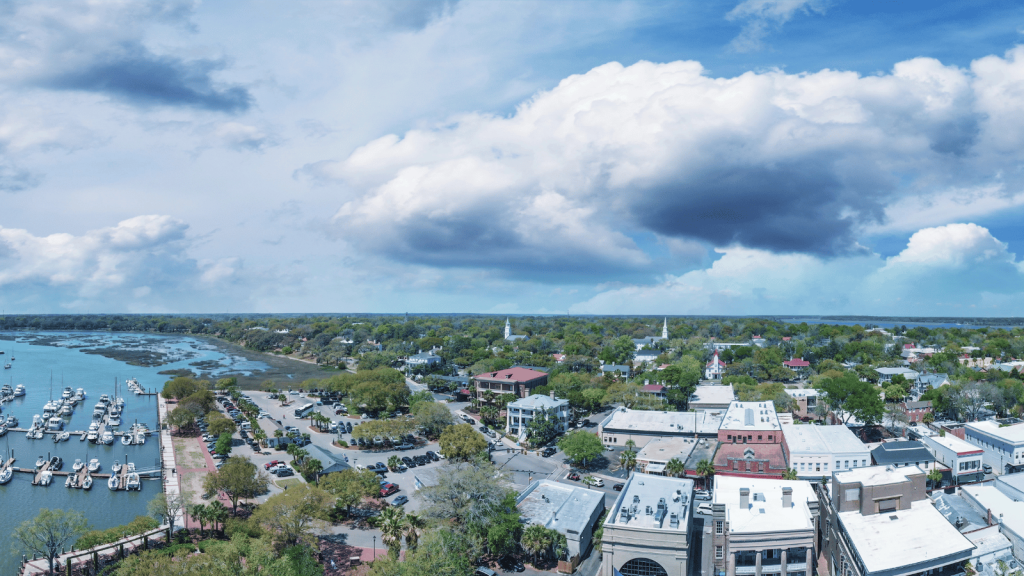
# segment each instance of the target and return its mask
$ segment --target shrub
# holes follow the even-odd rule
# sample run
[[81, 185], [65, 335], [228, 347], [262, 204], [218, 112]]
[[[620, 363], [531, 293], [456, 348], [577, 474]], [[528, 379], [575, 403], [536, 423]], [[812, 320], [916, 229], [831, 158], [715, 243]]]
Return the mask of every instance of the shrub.
[[99, 545], [111, 543], [123, 538], [125, 534], [132, 535], [140, 534], [157, 528], [160, 524], [154, 519], [147, 516], [137, 516], [133, 521], [125, 525], [117, 526], [103, 530], [95, 530], [88, 532], [79, 539], [75, 546], [79, 549], [85, 549], [94, 547]]

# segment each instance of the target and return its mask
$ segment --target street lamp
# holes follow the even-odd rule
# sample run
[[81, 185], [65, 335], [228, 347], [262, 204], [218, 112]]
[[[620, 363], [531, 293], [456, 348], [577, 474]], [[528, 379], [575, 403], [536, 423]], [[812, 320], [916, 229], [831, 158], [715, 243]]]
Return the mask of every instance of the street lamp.
[[376, 552], [376, 537], [374, 534], [373, 539], [373, 559], [375, 562]]

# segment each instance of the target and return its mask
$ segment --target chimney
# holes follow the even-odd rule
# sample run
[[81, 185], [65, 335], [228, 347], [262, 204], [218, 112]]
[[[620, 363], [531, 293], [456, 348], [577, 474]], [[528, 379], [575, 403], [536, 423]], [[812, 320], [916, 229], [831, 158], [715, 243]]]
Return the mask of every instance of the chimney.
[[554, 400], [555, 398], [555, 394], [554, 390], [551, 390], [549, 393], [551, 399]]
[[750, 489], [745, 487], [740, 489], [740, 505], [741, 509], [745, 510], [749, 508], [749, 499]]
[[782, 502], [783, 508], [787, 509], [792, 507], [792, 491], [793, 491], [791, 487], [782, 487]]

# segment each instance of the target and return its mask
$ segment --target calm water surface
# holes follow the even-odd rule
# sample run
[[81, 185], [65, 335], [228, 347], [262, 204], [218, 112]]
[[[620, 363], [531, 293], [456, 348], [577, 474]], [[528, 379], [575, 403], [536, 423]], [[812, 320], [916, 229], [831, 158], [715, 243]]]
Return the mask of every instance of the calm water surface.
[[[101, 394], [113, 395], [115, 379], [123, 386], [124, 380], [135, 377], [145, 389], [159, 389], [170, 376], [157, 374], [163, 370], [184, 368], [196, 370], [196, 363], [215, 378], [236, 373], [259, 372], [267, 367], [262, 363], [223, 353], [205, 341], [187, 337], [77, 332], [53, 333], [0, 332], [1, 365], [10, 361], [12, 369], [0, 370], [0, 384], [25, 384], [26, 395], [2, 406], [2, 417], [13, 414], [20, 420], [19, 427], [28, 427], [51, 396], [51, 373], [53, 398], [59, 398], [64, 386], [85, 389], [87, 396], [64, 427], [68, 431], [86, 430], [91, 420], [92, 411]], [[11, 548], [10, 532], [22, 522], [37, 515], [41, 508], [61, 508], [78, 510], [85, 514], [94, 529], [102, 529], [127, 523], [138, 515], [145, 515], [148, 501], [161, 493], [160, 480], [144, 481], [142, 490], [137, 492], [109, 491], [104, 481], [97, 481], [91, 491], [65, 489], [62, 476], [47, 487], [31, 486], [31, 474], [16, 473], [10, 483], [0, 487], [0, 575], [17, 574], [19, 558]], [[99, 458], [103, 472], [108, 473], [114, 460], [135, 462], [138, 469], [159, 467], [159, 443], [156, 435], [149, 436], [145, 445], [122, 446], [119, 440], [109, 447], [84, 441], [73, 435], [69, 441], [54, 444], [48, 436], [41, 440], [26, 440], [24, 433], [9, 433], [0, 439], [0, 452], [13, 451], [18, 467], [33, 467], [38, 456], [59, 455], [65, 462], [63, 470], [69, 470], [75, 459]], [[118, 392], [126, 401], [119, 430], [125, 430], [134, 422], [145, 422], [154, 431], [158, 425], [156, 396], [137, 396], [126, 389]], [[132, 366], [120, 360], [86, 352], [105, 348], [128, 354], [142, 352], [149, 363], [162, 365], [144, 367]]]

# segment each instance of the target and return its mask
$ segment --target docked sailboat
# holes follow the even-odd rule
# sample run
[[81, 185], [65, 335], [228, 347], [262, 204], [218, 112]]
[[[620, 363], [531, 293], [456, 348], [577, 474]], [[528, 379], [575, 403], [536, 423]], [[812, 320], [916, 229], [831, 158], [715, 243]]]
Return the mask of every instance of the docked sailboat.
[[11, 466], [6, 467], [0, 474], [0, 485], [6, 484], [12, 479], [13, 475], [13, 471]]

